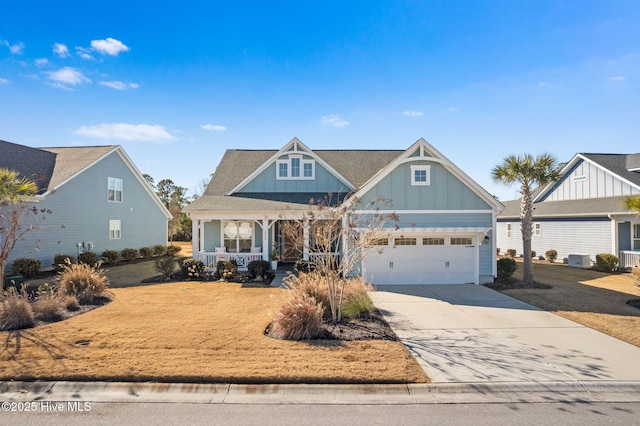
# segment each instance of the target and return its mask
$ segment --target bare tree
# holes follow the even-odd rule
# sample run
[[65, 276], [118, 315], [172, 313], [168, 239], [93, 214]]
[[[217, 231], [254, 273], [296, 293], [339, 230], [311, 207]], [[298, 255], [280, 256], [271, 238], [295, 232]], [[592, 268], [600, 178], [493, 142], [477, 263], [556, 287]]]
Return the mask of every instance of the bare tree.
[[282, 228], [286, 240], [295, 242], [297, 252], [303, 257], [297, 262], [302, 266], [318, 272], [324, 279], [328, 292], [333, 323], [341, 322], [342, 317], [341, 307], [344, 293], [345, 277], [359, 274], [362, 264], [378, 239], [388, 237], [391, 230], [396, 228], [397, 217], [396, 213], [382, 213], [379, 206], [391, 204], [387, 201], [379, 198], [364, 204], [359, 198], [351, 198], [347, 202], [334, 206], [327, 203], [315, 204], [311, 202], [307, 210], [301, 213], [284, 212], [280, 217], [284, 219]]

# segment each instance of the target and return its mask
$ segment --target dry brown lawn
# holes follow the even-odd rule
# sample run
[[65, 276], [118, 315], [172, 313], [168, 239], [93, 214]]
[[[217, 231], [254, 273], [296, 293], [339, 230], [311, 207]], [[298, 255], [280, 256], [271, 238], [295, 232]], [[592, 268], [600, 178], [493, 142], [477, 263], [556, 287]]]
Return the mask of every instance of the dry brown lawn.
[[89, 380], [245, 383], [393, 383], [428, 382], [427, 377], [406, 348], [399, 342], [378, 340], [346, 342], [330, 341], [295, 342], [274, 340], [263, 334], [284, 294], [284, 290], [273, 288], [244, 288], [241, 284], [204, 282], [182, 282], [112, 289], [116, 299], [109, 304], [65, 321], [16, 332], [0, 332], [0, 380]]
[[[521, 300], [634, 345], [640, 347], [640, 310], [626, 304], [627, 300], [640, 298], [640, 287], [636, 286], [632, 274], [610, 274], [589, 270], [570, 268], [564, 265], [554, 265], [543, 263], [534, 263], [534, 275], [536, 282], [551, 285], [553, 289], [522, 289], [504, 290], [504, 293]], [[522, 264], [513, 276], [518, 279], [522, 279]]]

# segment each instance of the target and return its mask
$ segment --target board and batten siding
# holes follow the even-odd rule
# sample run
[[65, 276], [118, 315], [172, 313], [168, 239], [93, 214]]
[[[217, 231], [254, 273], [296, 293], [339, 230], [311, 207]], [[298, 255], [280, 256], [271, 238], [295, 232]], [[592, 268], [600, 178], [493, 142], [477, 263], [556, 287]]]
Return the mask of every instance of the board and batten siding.
[[[46, 208], [52, 211], [41, 224], [40, 229], [26, 235], [11, 254], [11, 258], [24, 257], [35, 258], [41, 261], [43, 270], [50, 267], [56, 254], [78, 255], [77, 243], [92, 242], [94, 252], [99, 254], [108, 249], [120, 251], [125, 248], [139, 248], [158, 244], [167, 245], [167, 218], [127, 165], [115, 151], [99, 161], [35, 204], [38, 209]], [[123, 199], [122, 203], [107, 201], [108, 177], [123, 179]], [[121, 220], [121, 239], [109, 239], [109, 220]], [[34, 251], [34, 237], [41, 240], [39, 251]]]
[[[438, 163], [422, 159], [402, 164], [397, 167], [360, 198], [365, 202], [380, 198], [391, 201], [392, 209], [400, 210], [473, 210], [484, 209], [491, 210], [490, 206], [447, 169]], [[430, 165], [430, 185], [411, 186], [411, 165]]]
[[276, 163], [274, 162], [238, 191], [238, 193], [265, 193], [308, 192], [347, 193], [349, 190], [344, 183], [339, 180], [317, 162], [315, 162], [315, 175], [314, 179], [276, 179]]
[[[534, 221], [534, 233], [532, 237], [532, 250], [536, 251], [536, 256], [544, 256], [546, 251], [553, 249], [558, 253], [557, 260], [561, 261], [571, 254], [588, 254], [594, 262], [595, 256], [600, 253], [611, 253], [613, 240], [611, 220], [606, 219], [579, 220]], [[508, 249], [515, 249], [519, 257], [523, 252], [523, 247], [520, 221], [497, 221], [497, 245], [501, 253], [506, 253]], [[540, 224], [540, 236], [535, 235], [535, 227], [536, 223]], [[507, 238], [507, 224], [511, 224], [511, 237]]]
[[607, 171], [588, 161], [581, 160], [572, 167], [559, 182], [556, 183], [542, 201], [557, 201], [598, 198], [639, 195], [640, 191], [636, 188]]

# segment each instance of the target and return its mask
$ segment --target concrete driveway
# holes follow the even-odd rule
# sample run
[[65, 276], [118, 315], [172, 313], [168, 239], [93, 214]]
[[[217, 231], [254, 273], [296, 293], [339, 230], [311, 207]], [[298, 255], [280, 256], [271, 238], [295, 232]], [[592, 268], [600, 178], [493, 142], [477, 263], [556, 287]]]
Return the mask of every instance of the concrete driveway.
[[634, 346], [537, 308], [485, 287], [476, 285], [427, 285], [397, 286], [379, 286], [371, 295], [374, 302], [398, 336], [414, 355], [434, 383], [578, 383], [591, 386], [601, 384], [640, 381], [640, 348]]

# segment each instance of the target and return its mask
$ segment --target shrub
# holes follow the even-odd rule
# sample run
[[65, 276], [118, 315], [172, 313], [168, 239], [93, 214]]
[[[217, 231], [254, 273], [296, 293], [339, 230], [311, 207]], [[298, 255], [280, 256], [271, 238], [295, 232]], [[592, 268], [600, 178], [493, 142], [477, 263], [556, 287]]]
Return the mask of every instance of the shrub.
[[323, 309], [321, 305], [317, 303], [315, 299], [301, 292], [293, 291], [285, 301], [276, 315], [270, 330], [270, 335], [275, 338], [289, 340], [299, 340], [315, 338], [320, 334], [322, 325]]
[[65, 266], [63, 272], [60, 273], [60, 278], [58, 286], [58, 291], [61, 296], [75, 296], [81, 304], [92, 304], [96, 298], [104, 296], [108, 285], [108, 280], [103, 271], [87, 264], [82, 263]]
[[78, 255], [78, 263], [81, 264], [85, 264], [91, 267], [94, 267], [98, 265], [99, 261], [98, 255], [94, 252], [90, 251], [85, 252]]
[[357, 278], [346, 279], [344, 290], [342, 309], [342, 313], [344, 317], [369, 318], [376, 309], [368, 293], [368, 292], [374, 290], [372, 286], [361, 279]]
[[506, 255], [512, 258], [515, 257], [517, 253], [515, 249], [508, 249], [506, 253], [508, 254]]
[[56, 254], [54, 257], [53, 266], [52, 264], [53, 269], [57, 272], [61, 272], [63, 269], [62, 267], [65, 265], [70, 265], [68, 264], [76, 263], [76, 259], [74, 256], [70, 255], [60, 254]]
[[556, 259], [558, 254], [556, 250], [552, 249], [549, 250], [545, 252], [545, 257], [547, 261], [551, 262], [555, 262]]
[[167, 257], [165, 258], [159, 258], [155, 260], [155, 268], [154, 266], [155, 271], [162, 274], [166, 279], [170, 279], [175, 271], [177, 263], [177, 259], [173, 257]]
[[176, 256], [182, 249], [182, 247], [181, 246], [177, 246], [171, 245], [167, 247], [166, 246], [166, 251], [167, 255], [172, 256]]
[[614, 271], [617, 267], [619, 261], [618, 257], [613, 254], [601, 253], [596, 255], [596, 263], [597, 269], [601, 271], [610, 272]]
[[121, 260], [121, 256], [119, 252], [115, 250], [107, 250], [103, 251], [102, 256], [108, 264], [115, 264]]
[[221, 260], [217, 262], [216, 266], [216, 270], [220, 278], [224, 280], [232, 279], [237, 273], [238, 267], [237, 263], [235, 259], [231, 259], [227, 260]]
[[163, 245], [159, 244], [153, 246], [153, 255], [155, 256], [159, 256], [164, 255], [167, 251], [167, 247]]
[[49, 322], [63, 320], [63, 314], [62, 312], [63, 304], [62, 300], [58, 298], [51, 292], [40, 293], [32, 304], [32, 308], [36, 319]]
[[249, 275], [255, 278], [264, 278], [269, 270], [271, 269], [270, 262], [263, 260], [253, 260], [248, 265], [248, 271]]
[[39, 274], [41, 266], [41, 262], [39, 260], [31, 258], [18, 258], [13, 261], [12, 268], [12, 275], [21, 275], [25, 277], [33, 277]]
[[324, 314], [327, 318], [331, 318], [331, 309], [328, 291], [328, 288], [323, 276], [317, 272], [301, 272], [296, 275], [288, 275], [286, 282], [286, 286], [294, 292], [298, 292], [306, 295], [314, 299], [323, 309]]
[[532, 250], [531, 253], [531, 257], [534, 258], [535, 258], [537, 254], [536, 251]]
[[500, 255], [500, 248], [496, 248], [496, 255]]
[[0, 330], [6, 331], [33, 327], [35, 323], [33, 311], [25, 292], [18, 292], [15, 288], [12, 288], [2, 293], [0, 304]]
[[143, 247], [139, 249], [140, 256], [144, 258], [145, 259], [150, 259], [153, 255], [153, 248], [151, 247]]
[[497, 277], [498, 281], [503, 283], [510, 281], [513, 274], [517, 268], [517, 264], [515, 260], [511, 258], [502, 258], [497, 261]]
[[135, 260], [138, 256], [138, 251], [137, 249], [129, 248], [124, 248], [121, 252], [122, 259], [126, 261]]
[[68, 311], [76, 311], [80, 309], [80, 305], [78, 299], [74, 296], [67, 295], [62, 298], [61, 297], [61, 301], [62, 307]]
[[203, 273], [205, 268], [204, 264], [201, 260], [193, 258], [187, 258], [182, 261], [181, 268], [182, 275], [185, 280], [201, 279]]

